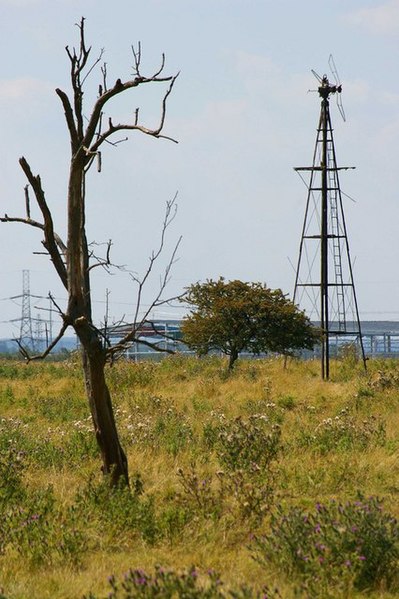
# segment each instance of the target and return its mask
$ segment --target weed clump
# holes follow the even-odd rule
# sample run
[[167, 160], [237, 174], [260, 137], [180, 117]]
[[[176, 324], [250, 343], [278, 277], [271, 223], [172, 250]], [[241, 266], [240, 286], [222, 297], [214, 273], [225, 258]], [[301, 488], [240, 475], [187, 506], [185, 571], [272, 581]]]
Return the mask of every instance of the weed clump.
[[380, 499], [373, 497], [366, 499], [360, 495], [357, 500], [342, 503], [332, 500], [327, 503], [317, 503], [312, 511], [306, 511], [298, 507], [284, 508], [280, 506], [272, 517], [269, 534], [255, 539], [253, 548], [255, 559], [267, 567], [272, 563], [288, 576], [292, 576], [301, 582], [312, 597], [337, 597], [337, 591], [348, 593], [352, 590], [374, 590], [383, 588], [394, 591], [399, 589], [399, 528], [397, 520], [383, 510]]
[[298, 439], [299, 445], [303, 447], [307, 447], [322, 454], [325, 454], [332, 451], [344, 451], [356, 449], [364, 450], [369, 447], [383, 446], [386, 439], [385, 423], [379, 418], [373, 415], [364, 417], [362, 420], [356, 418], [351, 414], [350, 410], [347, 406], [339, 412], [335, 417], [326, 418], [320, 421], [313, 430], [305, 430], [300, 432]]
[[[277, 589], [272, 590], [265, 587], [262, 592], [258, 592], [247, 586], [242, 586], [237, 589], [225, 589], [219, 576], [214, 570], [209, 570], [204, 574], [194, 567], [186, 571], [181, 572], [156, 566], [154, 573], [149, 573], [141, 569], [131, 569], [124, 575], [123, 580], [118, 580], [113, 574], [107, 579], [112, 591], [107, 595], [107, 599], [126, 599], [141, 598], [150, 599], [154, 598], [171, 599], [179, 598], [192, 599], [225, 599], [229, 598], [238, 599], [258, 599], [262, 598], [273, 599], [280, 599], [281, 595]], [[85, 599], [104, 599], [90, 593]]]
[[67, 563], [74, 566], [79, 566], [87, 549], [86, 538], [82, 522], [78, 522], [74, 509], [57, 507], [52, 486], [33, 490], [27, 487], [23, 479], [23, 475], [25, 467], [25, 455], [11, 447], [8, 451], [1, 454], [0, 465], [0, 554], [4, 554], [11, 549], [35, 566], [53, 566]]
[[209, 517], [219, 517], [227, 512], [236, 518], [260, 521], [273, 503], [274, 479], [275, 474], [273, 464], [279, 455], [281, 431], [279, 425], [271, 424], [265, 415], [253, 415], [247, 421], [239, 417], [230, 421], [222, 414], [218, 414], [218, 425], [207, 424], [204, 428], [204, 441], [209, 448], [214, 450], [219, 467], [216, 472], [208, 472], [200, 476], [194, 464], [189, 470], [178, 469], [177, 473], [185, 495], [183, 503]]

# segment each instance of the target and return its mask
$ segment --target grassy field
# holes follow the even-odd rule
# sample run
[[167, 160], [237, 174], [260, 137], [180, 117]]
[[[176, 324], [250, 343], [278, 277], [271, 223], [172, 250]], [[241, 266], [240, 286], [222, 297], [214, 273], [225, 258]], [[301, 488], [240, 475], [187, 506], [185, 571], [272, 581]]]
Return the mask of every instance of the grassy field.
[[218, 358], [198, 359], [175, 356], [158, 363], [118, 363], [107, 372], [121, 437], [128, 454], [132, 493], [120, 488], [111, 493], [103, 483], [78, 361], [25, 365], [16, 361], [0, 361], [0, 587], [6, 599], [72, 599], [76, 598], [183, 597], [289, 598], [298, 597], [399, 597], [399, 530], [395, 519], [399, 514], [399, 364], [393, 360], [370, 361], [367, 376], [351, 357], [333, 364], [331, 382], [321, 382], [318, 363], [290, 361], [285, 370], [281, 360], [240, 361], [234, 374], [226, 375], [226, 362]]

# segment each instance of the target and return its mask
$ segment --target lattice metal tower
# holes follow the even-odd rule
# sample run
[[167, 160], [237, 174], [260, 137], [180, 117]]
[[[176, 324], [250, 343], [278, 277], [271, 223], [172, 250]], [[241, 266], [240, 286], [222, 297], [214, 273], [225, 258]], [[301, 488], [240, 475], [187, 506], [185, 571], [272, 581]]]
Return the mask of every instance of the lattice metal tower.
[[[312, 166], [295, 168], [296, 171], [309, 171], [310, 177], [305, 214], [300, 245], [294, 292], [294, 302], [304, 309], [312, 320], [318, 322], [322, 331], [321, 348], [321, 373], [323, 379], [328, 379], [330, 372], [330, 354], [332, 338], [345, 337], [352, 341], [358, 341], [364, 366], [366, 365], [357, 300], [356, 295], [339, 178], [339, 171], [355, 167], [338, 167], [337, 162], [330, 114], [329, 99], [332, 94], [338, 97], [342, 90], [342, 85], [331, 85], [326, 75], [321, 78], [314, 72], [319, 81], [318, 93], [321, 98], [321, 108]], [[338, 103], [343, 117], [342, 104]]]
[[22, 270], [22, 294], [15, 296], [9, 299], [22, 299], [21, 318], [15, 319], [11, 322], [20, 322], [20, 326], [19, 343], [28, 349], [35, 350], [35, 340], [33, 334], [30, 299], [31, 298], [30, 287], [30, 274], [29, 270]]

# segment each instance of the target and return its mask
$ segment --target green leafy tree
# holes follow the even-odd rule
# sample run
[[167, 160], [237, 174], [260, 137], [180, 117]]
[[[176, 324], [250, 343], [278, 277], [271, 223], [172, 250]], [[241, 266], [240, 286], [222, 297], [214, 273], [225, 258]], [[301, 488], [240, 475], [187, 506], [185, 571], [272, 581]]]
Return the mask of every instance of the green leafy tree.
[[317, 339], [317, 333], [305, 314], [297, 308], [293, 302], [286, 298], [280, 289], [273, 290], [261, 283], [248, 283], [237, 280], [226, 282], [223, 277], [216, 281], [208, 280], [204, 283], [192, 284], [187, 290], [184, 300], [191, 308], [190, 314], [184, 318], [182, 327], [183, 341], [200, 355], [204, 355], [214, 349], [219, 350], [229, 356], [229, 369], [231, 370], [240, 353], [245, 350], [258, 354], [262, 352], [275, 352], [289, 355], [296, 350], [304, 348], [312, 349]]

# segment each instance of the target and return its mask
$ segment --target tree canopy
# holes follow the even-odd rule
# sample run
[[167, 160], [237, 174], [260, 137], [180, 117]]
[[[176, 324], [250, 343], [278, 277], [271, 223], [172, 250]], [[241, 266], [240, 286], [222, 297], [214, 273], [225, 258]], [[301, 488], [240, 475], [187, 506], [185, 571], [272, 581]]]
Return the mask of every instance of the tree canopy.
[[191, 307], [190, 314], [184, 318], [182, 326], [183, 341], [200, 355], [204, 355], [213, 350], [219, 350], [229, 356], [229, 369], [232, 368], [240, 352], [245, 350], [258, 354], [262, 352], [274, 352], [290, 355], [296, 350], [304, 348], [313, 349], [318, 334], [306, 315], [296, 307], [294, 303], [287, 298], [280, 289], [272, 290], [260, 282], [250, 283], [235, 280], [227, 282], [222, 276], [218, 281], [208, 280], [204, 283], [195, 283], [188, 288], [184, 300]]

